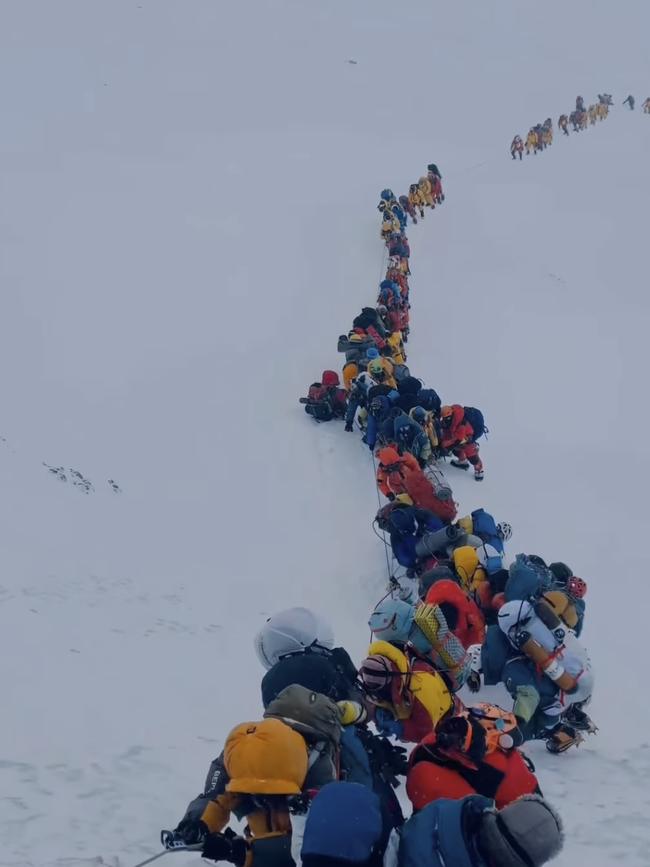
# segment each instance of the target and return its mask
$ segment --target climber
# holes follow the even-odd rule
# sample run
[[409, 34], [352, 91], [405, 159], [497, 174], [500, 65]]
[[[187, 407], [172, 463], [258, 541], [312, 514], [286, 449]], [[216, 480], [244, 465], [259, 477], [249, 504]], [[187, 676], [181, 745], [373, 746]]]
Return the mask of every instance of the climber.
[[486, 429], [482, 413], [476, 409], [455, 404], [450, 406], [442, 406], [440, 413], [441, 437], [440, 444], [442, 448], [453, 453], [454, 457], [450, 464], [461, 469], [467, 469], [471, 463], [474, 468], [474, 476], [477, 481], [484, 479], [484, 470], [476, 441], [483, 435]]

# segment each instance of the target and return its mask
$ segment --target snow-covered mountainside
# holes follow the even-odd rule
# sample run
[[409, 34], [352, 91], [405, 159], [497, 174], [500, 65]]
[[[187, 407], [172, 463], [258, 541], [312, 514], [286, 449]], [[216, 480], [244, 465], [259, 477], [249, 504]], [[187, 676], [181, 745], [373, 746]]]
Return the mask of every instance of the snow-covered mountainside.
[[[562, 3], [432, 4], [426, 0], [305, 3], [294, 0], [222, 2], [4, 0], [0, 33], [0, 88], [4, 122], [0, 141], [3, 416], [0, 432], [0, 602], [2, 710], [0, 717], [0, 865], [102, 864], [129, 867], [158, 850], [158, 829], [175, 825], [231, 726], [260, 715], [259, 669], [251, 639], [266, 614], [292, 604], [314, 606], [334, 622], [338, 640], [361, 660], [368, 639], [367, 616], [387, 582], [383, 548], [370, 531], [377, 500], [368, 449], [337, 425], [314, 425], [296, 401], [323, 368], [339, 365], [335, 340], [375, 292], [383, 264], [375, 201], [384, 185], [401, 192], [435, 159], [445, 175], [446, 204], [408, 232], [413, 247], [411, 369], [449, 400], [483, 407], [490, 429], [484, 483], [448, 471], [463, 513], [482, 505], [515, 527], [510, 547], [565, 561], [590, 582], [585, 640], [592, 653], [598, 683], [590, 712], [602, 729], [582, 747], [557, 758], [531, 744], [542, 787], [565, 817], [568, 840], [558, 865], [648, 865], [650, 718], [645, 691], [645, 496], [648, 486], [646, 381], [649, 312], [644, 276], [650, 118], [639, 111], [650, 81], [646, 40], [650, 10], [643, 0]], [[514, 164], [507, 151], [512, 135], [605, 89], [617, 102], [607, 121]], [[201, 863], [197, 856], [171, 855], [177, 867]], [[637, 95], [637, 111], [620, 106], [629, 91]]]

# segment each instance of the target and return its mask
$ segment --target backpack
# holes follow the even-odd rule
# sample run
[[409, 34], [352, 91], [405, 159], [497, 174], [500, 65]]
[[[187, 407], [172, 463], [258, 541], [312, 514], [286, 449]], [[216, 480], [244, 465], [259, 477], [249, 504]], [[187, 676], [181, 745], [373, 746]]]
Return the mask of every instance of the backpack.
[[441, 400], [435, 389], [425, 388], [421, 388], [417, 395], [418, 404], [428, 411], [432, 411], [435, 415], [439, 414], [441, 407]]
[[551, 589], [553, 581], [553, 573], [546, 567], [533, 561], [526, 555], [520, 553], [515, 556], [515, 561], [509, 567], [509, 576], [504, 590], [506, 602], [517, 600], [525, 600], [538, 597], [547, 591]]
[[414, 622], [427, 639], [431, 646], [430, 656], [437, 671], [446, 674], [453, 691], [458, 690], [465, 682], [469, 673], [471, 660], [465, 648], [459, 639], [450, 628], [446, 618], [440, 606], [430, 604], [425, 602], [416, 607], [414, 615]]
[[393, 375], [396, 382], [398, 386], [402, 381], [410, 376], [410, 372], [408, 366], [405, 364], [393, 364]]
[[478, 440], [483, 434], [487, 434], [489, 431], [485, 424], [483, 413], [479, 409], [472, 407], [464, 407], [464, 413], [465, 419], [471, 426], [474, 432], [472, 439], [474, 441]]
[[312, 384], [309, 388], [307, 398], [300, 398], [300, 402], [305, 404], [305, 412], [313, 417], [316, 421], [328, 421], [334, 419], [334, 412], [332, 404], [331, 396], [326, 386], [319, 382]]
[[492, 515], [486, 512], [483, 508], [479, 508], [471, 513], [473, 533], [482, 539], [482, 541], [491, 544], [498, 552], [503, 553], [504, 549], [503, 542], [499, 536], [496, 523]]
[[324, 740], [338, 747], [341, 736], [341, 715], [336, 702], [321, 693], [315, 692], [299, 684], [292, 684], [281, 691], [265, 710], [264, 717], [276, 717], [281, 719], [309, 740]]

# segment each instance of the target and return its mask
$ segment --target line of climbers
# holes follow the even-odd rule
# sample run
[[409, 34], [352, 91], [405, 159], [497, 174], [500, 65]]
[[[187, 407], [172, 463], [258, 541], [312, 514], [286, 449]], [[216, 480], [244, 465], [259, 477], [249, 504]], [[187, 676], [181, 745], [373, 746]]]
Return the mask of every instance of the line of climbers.
[[[542, 795], [533, 765], [515, 746], [518, 729], [515, 715], [485, 703], [466, 708], [453, 694], [451, 684], [422, 651], [391, 637], [373, 642], [370, 654], [357, 670], [345, 649], [335, 646], [333, 629], [319, 616], [305, 608], [293, 608], [270, 617], [255, 638], [255, 650], [266, 671], [261, 683], [263, 718], [236, 726], [226, 738], [222, 752], [211, 764], [202, 792], [190, 802], [175, 830], [161, 832], [166, 848], [197, 848], [205, 858], [250, 867], [398, 867], [540, 867], [556, 855], [564, 843], [561, 820]], [[414, 811], [406, 820], [395, 792], [402, 777]], [[382, 733], [393, 729], [403, 741], [419, 741], [409, 756]], [[246, 822], [243, 834], [228, 827], [233, 818]]]
[[[300, 398], [308, 414], [319, 423], [342, 417], [347, 432], [353, 432], [355, 423], [363, 433], [363, 440], [380, 460], [377, 480], [381, 491], [390, 497], [410, 495], [414, 503], [431, 506], [433, 493], [441, 485], [434, 461], [450, 456], [452, 465], [461, 469], [473, 467], [475, 480], [483, 480], [484, 472], [477, 442], [487, 431], [481, 410], [456, 404], [443, 405], [437, 392], [412, 375], [407, 365], [406, 345], [409, 331], [409, 305], [410, 247], [405, 232], [410, 213], [389, 189], [384, 189], [378, 207], [383, 219], [381, 233], [387, 248], [388, 262], [385, 278], [380, 284], [375, 307], [364, 307], [353, 320], [351, 331], [339, 337], [337, 348], [345, 357], [342, 373], [343, 386], [336, 371], [324, 370], [320, 381], [311, 384], [306, 397]], [[440, 171], [435, 164], [429, 164], [427, 176], [421, 177], [418, 187], [427, 197], [425, 203], [432, 207], [443, 200]], [[449, 507], [442, 507], [445, 515]]]
[[[613, 103], [611, 94], [598, 94], [598, 101], [586, 108], [582, 96], [576, 97], [576, 109], [569, 114], [560, 114], [557, 125], [558, 130], [565, 135], [569, 136], [569, 126], [575, 132], [583, 130], [599, 121], [604, 120], [609, 115], [609, 108]], [[537, 124], [530, 128], [525, 140], [517, 134], [512, 141], [510, 151], [512, 159], [523, 159], [523, 155], [536, 154], [552, 144], [553, 140], [553, 126], [551, 118], [547, 118], [542, 124]], [[634, 108], [634, 97], [627, 97], [631, 100], [630, 107]]]
[[[540, 867], [559, 852], [564, 842], [561, 820], [543, 797], [533, 765], [519, 747], [526, 739], [541, 738], [555, 754], [581, 742], [581, 732], [596, 730], [583, 708], [592, 690], [591, 664], [577, 639], [584, 621], [586, 584], [563, 563], [546, 564], [539, 556], [519, 554], [507, 569], [504, 548], [513, 531], [481, 508], [457, 520], [457, 505], [434, 459], [451, 452], [458, 467], [473, 465], [477, 479], [483, 476], [476, 441], [484, 430], [482, 414], [470, 407], [442, 406], [439, 396], [408, 372], [404, 347], [408, 334], [409, 248], [404, 232], [409, 214], [388, 189], [382, 195], [382, 232], [388, 245], [389, 265], [376, 308], [364, 308], [338, 346], [346, 354], [342, 388], [337, 373], [328, 370], [301, 401], [314, 421], [342, 418], [349, 432], [358, 424], [370, 449], [377, 450], [377, 482], [387, 501], [374, 518], [403, 573], [391, 576], [389, 591], [369, 616], [372, 641], [359, 667], [344, 648], [335, 646], [333, 629], [319, 615], [305, 608], [291, 608], [268, 618], [255, 639], [255, 651], [266, 671], [261, 684], [262, 718], [235, 726], [211, 765], [201, 794], [191, 801], [176, 829], [161, 832], [165, 848], [196, 848], [206, 858], [246, 867], [364, 867]], [[503, 683], [515, 702], [510, 712], [485, 701], [466, 706], [457, 693], [464, 686], [478, 694], [484, 684]], [[413, 810], [406, 820], [395, 791], [403, 778]], [[433, 192], [439, 173], [432, 164], [427, 178]], [[243, 833], [229, 827], [233, 818], [245, 823]], [[409, 754], [389, 738], [414, 745]], [[387, 218], [401, 223], [385, 234]]]

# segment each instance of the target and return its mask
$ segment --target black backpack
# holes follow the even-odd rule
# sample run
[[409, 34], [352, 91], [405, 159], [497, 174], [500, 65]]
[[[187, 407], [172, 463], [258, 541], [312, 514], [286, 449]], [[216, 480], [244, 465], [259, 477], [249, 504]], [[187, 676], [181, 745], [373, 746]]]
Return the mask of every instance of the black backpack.
[[485, 434], [486, 434], [490, 431], [485, 424], [483, 413], [479, 409], [472, 407], [464, 407], [464, 413], [465, 419], [471, 426], [474, 432], [472, 439], [475, 441]]
[[305, 412], [318, 421], [328, 421], [333, 419], [335, 414], [333, 409], [332, 398], [329, 389], [320, 382], [316, 382], [311, 385], [306, 398], [300, 398], [299, 402], [305, 405]]

